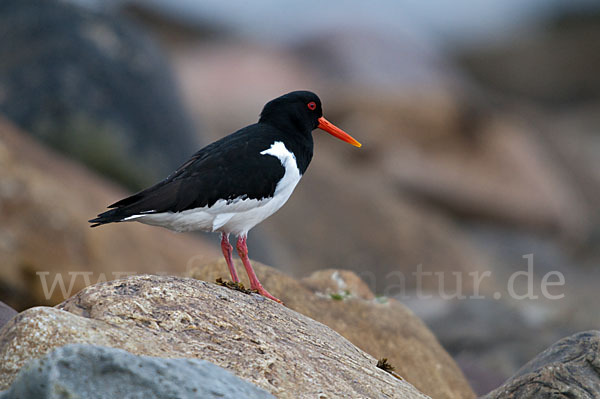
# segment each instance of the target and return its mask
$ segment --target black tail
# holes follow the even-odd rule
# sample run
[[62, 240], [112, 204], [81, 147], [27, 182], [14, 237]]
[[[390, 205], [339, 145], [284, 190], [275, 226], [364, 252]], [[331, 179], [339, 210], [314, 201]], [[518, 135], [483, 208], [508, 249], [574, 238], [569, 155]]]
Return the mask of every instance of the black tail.
[[89, 227], [96, 227], [101, 225], [115, 222], [119, 222], [126, 218], [136, 213], [129, 210], [127, 206], [135, 203], [140, 197], [139, 193], [126, 198], [119, 201], [108, 206], [108, 208], [114, 208], [97, 215], [97, 217], [88, 221], [88, 222], [93, 224]]
[[107, 211], [100, 214], [95, 218], [88, 221], [88, 222], [93, 224], [89, 227], [96, 227], [101, 225], [115, 222], [119, 222], [131, 215], [125, 209], [121, 208], [112, 209]]
[[107, 208], [114, 208], [98, 215], [96, 218], [89, 220], [91, 227], [96, 227], [100, 225], [116, 222], [120, 222], [131, 216], [149, 213], [160, 212], [170, 207], [177, 197], [180, 181], [170, 185], [166, 185], [167, 181], [163, 181], [147, 189], [130, 196], [112, 204]]

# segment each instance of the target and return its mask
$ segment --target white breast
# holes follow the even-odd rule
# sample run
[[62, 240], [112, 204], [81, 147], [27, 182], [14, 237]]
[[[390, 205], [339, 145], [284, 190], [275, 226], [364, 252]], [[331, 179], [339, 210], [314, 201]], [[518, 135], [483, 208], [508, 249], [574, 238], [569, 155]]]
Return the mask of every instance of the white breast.
[[271, 147], [261, 152], [262, 156], [273, 156], [279, 159], [285, 170], [284, 176], [277, 184], [273, 197], [261, 199], [245, 199], [239, 198], [232, 201], [220, 200], [211, 206], [192, 209], [180, 212], [170, 212], [154, 214], [136, 215], [127, 219], [138, 221], [147, 224], [162, 226], [177, 231], [190, 231], [194, 230], [217, 231], [239, 235], [246, 235], [249, 230], [280, 209], [289, 198], [301, 177], [294, 154], [288, 150], [282, 142], [277, 141], [273, 143]]

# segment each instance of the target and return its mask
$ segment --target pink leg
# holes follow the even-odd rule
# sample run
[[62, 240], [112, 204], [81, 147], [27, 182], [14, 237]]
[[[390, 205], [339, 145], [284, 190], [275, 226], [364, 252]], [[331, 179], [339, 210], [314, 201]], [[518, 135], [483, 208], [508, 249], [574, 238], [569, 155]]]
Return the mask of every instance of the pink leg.
[[260, 294], [264, 296], [277, 302], [282, 303], [279, 299], [276, 298], [267, 291], [263, 287], [257, 277], [250, 263], [248, 256], [248, 251], [246, 243], [246, 236], [239, 236], [236, 247], [239, 255], [243, 263], [250, 281], [251, 289], [256, 291]]
[[236, 270], [233, 264], [232, 256], [232, 252], [233, 248], [229, 242], [227, 234], [223, 233], [221, 235], [221, 245], [222, 251], [228, 266], [231, 277], [234, 282], [239, 283], [240, 281], [237, 274]]

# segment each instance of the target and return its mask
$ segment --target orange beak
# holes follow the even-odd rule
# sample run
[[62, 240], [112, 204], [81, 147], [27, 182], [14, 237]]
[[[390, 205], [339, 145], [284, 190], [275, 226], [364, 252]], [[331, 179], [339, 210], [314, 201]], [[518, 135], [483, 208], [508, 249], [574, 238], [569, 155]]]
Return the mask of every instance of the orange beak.
[[323, 117], [318, 118], [319, 123], [318, 128], [319, 128], [325, 131], [341, 140], [351, 144], [357, 147], [363, 146], [356, 140], [348, 134], [341, 129], [337, 127]]

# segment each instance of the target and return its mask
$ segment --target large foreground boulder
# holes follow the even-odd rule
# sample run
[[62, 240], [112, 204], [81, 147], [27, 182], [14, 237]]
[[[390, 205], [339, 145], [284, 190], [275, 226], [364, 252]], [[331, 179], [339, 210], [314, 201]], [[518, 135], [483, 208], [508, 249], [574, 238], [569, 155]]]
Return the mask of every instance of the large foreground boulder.
[[72, 344], [57, 349], [40, 359], [33, 360], [23, 367], [8, 391], [0, 394], [0, 399], [21, 399], [25, 398], [48, 399], [80, 398], [85, 399], [99, 399], [108, 398], [133, 399], [142, 397], [146, 399], [161, 399], [166, 398], [193, 399], [197, 398], [212, 399], [222, 398], [231, 399], [273, 399], [274, 397], [265, 391], [206, 361], [195, 359], [168, 359], [134, 355], [120, 349], [80, 344]]
[[123, 349], [135, 354], [165, 357], [201, 358], [220, 366], [282, 398], [349, 397], [390, 398], [427, 398], [409, 383], [377, 367], [377, 360], [353, 345], [331, 329], [290, 309], [255, 294], [247, 294], [193, 279], [144, 275], [130, 277], [88, 287], [56, 308], [38, 307], [22, 312], [0, 330], [0, 390], [8, 387], [18, 371], [29, 359], [41, 357], [54, 348], [71, 343], [87, 343]]
[[[252, 262], [258, 275], [269, 291], [284, 302], [286, 306], [326, 325], [339, 333], [355, 345], [376, 358], [387, 358], [400, 375], [422, 392], [436, 399], [466, 399], [476, 397], [464, 376], [454, 361], [423, 322], [401, 303], [393, 299], [381, 297], [376, 298], [367, 285], [354, 272], [341, 270], [326, 270], [318, 271], [301, 280], [297, 280], [260, 263]], [[219, 261], [195, 267], [190, 270], [190, 276], [211, 282], [218, 278], [228, 279], [227, 267], [224, 261]], [[245, 273], [241, 273], [242, 282], [249, 286]], [[243, 270], [240, 262], [236, 260], [237, 270]]]
[[575, 334], [559, 341], [543, 352], [524, 366], [511, 378], [504, 384], [484, 397], [484, 399], [516, 399], [525, 398], [548, 399], [592, 399], [600, 397], [600, 331], [588, 331]]

